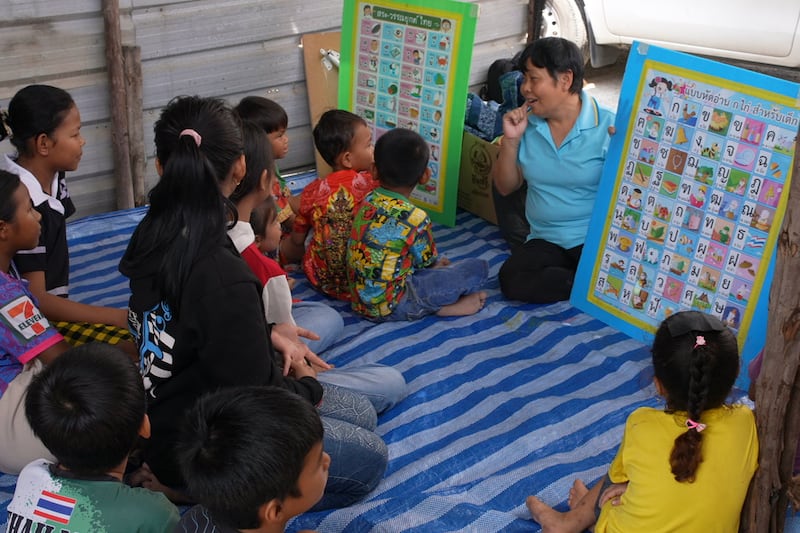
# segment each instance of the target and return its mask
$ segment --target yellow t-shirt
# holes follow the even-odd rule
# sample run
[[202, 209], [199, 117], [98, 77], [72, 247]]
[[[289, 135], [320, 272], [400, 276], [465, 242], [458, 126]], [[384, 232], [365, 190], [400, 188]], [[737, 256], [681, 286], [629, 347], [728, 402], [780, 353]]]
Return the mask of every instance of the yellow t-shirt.
[[671, 413], [651, 408], [639, 408], [628, 417], [622, 442], [616, 456], [609, 469], [609, 477], [614, 483], [629, 482], [619, 506], [605, 505], [597, 521], [595, 533], [636, 532], [726, 533], [738, 531], [740, 513], [750, 480], [757, 467], [758, 445], [754, 416], [750, 409], [741, 405], [713, 409], [704, 412], [701, 420], [707, 427], [702, 433], [702, 460], [693, 483], [680, 483], [675, 480], [670, 468], [669, 457], [676, 437], [686, 431], [685, 423], [687, 416], [685, 412]]

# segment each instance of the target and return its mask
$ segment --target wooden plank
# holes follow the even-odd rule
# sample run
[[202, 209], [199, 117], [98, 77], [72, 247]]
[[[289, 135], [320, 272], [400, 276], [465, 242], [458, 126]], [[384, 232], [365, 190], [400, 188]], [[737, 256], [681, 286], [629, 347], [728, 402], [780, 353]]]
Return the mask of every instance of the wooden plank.
[[511, 0], [493, 0], [480, 2], [479, 15], [476, 28], [475, 45], [476, 49], [487, 42], [506, 38], [510, 35], [517, 35], [522, 42], [527, 29], [527, 1]]
[[99, 7], [96, 0], [4, 0], [0, 5], [0, 28], [22, 21], [27, 21], [35, 19], [54, 19], [60, 17], [99, 13]]
[[150, 109], [163, 106], [174, 96], [184, 94], [197, 94], [203, 96], [222, 96], [246, 93], [257, 87], [263, 87], [266, 80], [273, 80], [274, 86], [303, 81], [302, 57], [297, 36], [273, 42], [269, 53], [265, 53], [263, 45], [255, 43], [236, 47], [145, 61], [142, 66], [143, 74], [146, 84], [143, 91], [144, 107]]
[[143, 60], [215, 50], [252, 43], [265, 43], [263, 50], [270, 54], [274, 52], [271, 42], [293, 36], [296, 42], [299, 34], [329, 29], [341, 25], [342, 7], [339, 2], [321, 2], [305, 5], [301, 2], [265, 2], [258, 0], [234, 0], [223, 2], [215, 0], [197, 0], [188, 5], [184, 3], [134, 11], [133, 17], [136, 28], [137, 42], [142, 48]]
[[[323, 33], [309, 34], [304, 35], [302, 39], [304, 61], [309, 110], [312, 126], [318, 122], [321, 115], [326, 111], [338, 108], [338, 91], [339, 69], [328, 61], [322, 61], [321, 49], [339, 51], [341, 50], [341, 31]], [[332, 168], [327, 164], [319, 153], [315, 150], [314, 155], [318, 175], [323, 176], [332, 172]]]
[[78, 19], [43, 20], [35, 22], [16, 25], [2, 29], [2, 45], [0, 49], [0, 86], [24, 83], [31, 83], [35, 80], [56, 80], [61, 77], [105, 69], [105, 49], [102, 17], [98, 14]]

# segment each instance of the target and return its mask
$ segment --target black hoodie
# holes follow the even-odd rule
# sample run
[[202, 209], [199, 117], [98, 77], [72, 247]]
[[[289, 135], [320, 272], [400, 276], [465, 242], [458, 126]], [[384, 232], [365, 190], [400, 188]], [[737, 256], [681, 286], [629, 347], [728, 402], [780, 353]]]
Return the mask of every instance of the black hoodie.
[[134, 236], [120, 264], [120, 272], [130, 279], [129, 325], [138, 345], [142, 373], [148, 398], [148, 411], [153, 431], [144, 458], [161, 482], [178, 487], [182, 482], [172, 450], [184, 414], [201, 395], [227, 386], [248, 385], [272, 385], [292, 390], [316, 405], [322, 398], [322, 387], [314, 378], [306, 377], [297, 380], [283, 376], [271, 344], [262, 306], [261, 285], [241, 258], [228, 238], [218, 245], [209, 245], [196, 260], [182, 291], [178, 315], [161, 299], [156, 281], [159, 263], [158, 257], [136, 257], [135, 241], [143, 235]]

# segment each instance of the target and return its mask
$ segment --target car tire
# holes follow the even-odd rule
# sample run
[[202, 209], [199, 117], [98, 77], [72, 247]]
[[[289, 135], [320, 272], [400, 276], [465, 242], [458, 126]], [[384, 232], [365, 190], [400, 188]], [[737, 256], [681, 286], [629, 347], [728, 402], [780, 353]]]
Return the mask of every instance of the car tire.
[[561, 37], [569, 40], [578, 45], [587, 61], [589, 56], [588, 34], [579, 0], [546, 0], [542, 12], [542, 20], [539, 37]]

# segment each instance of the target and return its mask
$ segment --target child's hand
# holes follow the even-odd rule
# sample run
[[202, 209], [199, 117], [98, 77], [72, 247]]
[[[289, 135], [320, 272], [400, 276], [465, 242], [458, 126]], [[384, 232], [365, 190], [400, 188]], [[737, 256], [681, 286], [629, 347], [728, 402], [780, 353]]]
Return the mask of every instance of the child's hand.
[[313, 365], [326, 370], [333, 368], [308, 348], [308, 346], [299, 338], [301, 337], [313, 340], [318, 340], [319, 336], [308, 330], [288, 323], [274, 325], [271, 337], [274, 347], [283, 354], [284, 362], [284, 366], [283, 371], [284, 375], [288, 375], [290, 370], [297, 366], [301, 366], [301, 370], [304, 370], [303, 366]]
[[439, 267], [443, 267], [447, 266], [451, 264], [451, 261], [445, 256], [440, 256], [434, 266], [434, 268]]
[[625, 483], [614, 483], [607, 487], [601, 494], [598, 500], [598, 507], [601, 507], [610, 500], [612, 505], [616, 506], [621, 504], [620, 496], [625, 493], [628, 485], [626, 481]]

